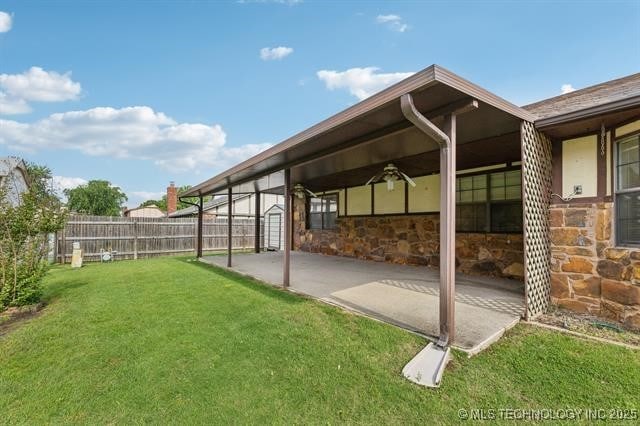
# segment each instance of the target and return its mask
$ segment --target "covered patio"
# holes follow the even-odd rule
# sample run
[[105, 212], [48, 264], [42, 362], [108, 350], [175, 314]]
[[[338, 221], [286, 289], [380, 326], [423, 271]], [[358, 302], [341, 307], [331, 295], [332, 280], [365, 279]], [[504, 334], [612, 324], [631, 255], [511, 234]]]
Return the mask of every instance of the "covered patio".
[[[254, 255], [236, 255], [229, 244], [226, 257], [210, 257], [206, 261], [388, 321], [439, 339], [406, 366], [424, 365], [423, 353], [442, 353], [433, 383], [438, 384], [451, 345], [473, 352], [481, 349], [521, 318], [534, 318], [548, 306], [550, 289], [550, 260], [548, 210], [551, 181], [551, 145], [549, 139], [534, 128], [532, 114], [435, 64], [420, 72], [315, 125], [187, 191], [183, 196], [202, 197], [213, 194], [271, 193], [284, 195], [284, 250], [280, 253], [261, 253], [260, 241], [256, 238]], [[485, 273], [486, 277], [464, 276], [459, 273]], [[422, 373], [404, 373], [408, 376], [419, 381]], [[256, 216], [256, 235], [260, 235], [260, 218]], [[234, 230], [229, 222], [229, 242]], [[505, 276], [521, 280], [507, 282]]]
[[[360, 260], [349, 258], [307, 253], [295, 251], [291, 256], [290, 290], [381, 320], [424, 335], [435, 340], [438, 336], [439, 275], [437, 269]], [[470, 354], [475, 354], [498, 339], [509, 328], [518, 322], [524, 311], [523, 285], [510, 280], [456, 274], [456, 339], [453, 346]], [[268, 252], [260, 254], [235, 254], [232, 270], [276, 286], [281, 286], [283, 252]], [[205, 256], [202, 261], [225, 269], [227, 260], [225, 256]]]

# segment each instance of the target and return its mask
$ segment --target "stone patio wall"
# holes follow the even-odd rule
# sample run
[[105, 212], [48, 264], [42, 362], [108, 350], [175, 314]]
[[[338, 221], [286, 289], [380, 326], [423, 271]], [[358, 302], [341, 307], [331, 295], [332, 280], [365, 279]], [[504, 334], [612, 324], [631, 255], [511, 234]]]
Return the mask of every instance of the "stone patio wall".
[[631, 328], [640, 329], [640, 249], [620, 248], [614, 247], [612, 229], [612, 203], [551, 205], [550, 218], [552, 249], [551, 295], [552, 302], [562, 307], [576, 311], [595, 314], [622, 323]]
[[[403, 264], [439, 266], [439, 214], [348, 217], [338, 217], [336, 230], [306, 230], [305, 209], [304, 200], [294, 199], [294, 249], [309, 252], [344, 256], [362, 259]], [[505, 277], [523, 280], [523, 235], [510, 234], [456, 233], [456, 262], [457, 270], [466, 273]]]

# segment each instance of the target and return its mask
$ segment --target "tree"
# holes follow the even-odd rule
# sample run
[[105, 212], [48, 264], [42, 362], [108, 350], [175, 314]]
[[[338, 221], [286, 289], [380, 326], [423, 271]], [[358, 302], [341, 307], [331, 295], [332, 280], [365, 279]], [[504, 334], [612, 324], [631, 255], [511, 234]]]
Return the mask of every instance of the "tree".
[[61, 201], [54, 187], [52, 173], [49, 167], [28, 162], [26, 163], [27, 175], [32, 196], [36, 196], [39, 201], [51, 203], [61, 206]]
[[12, 205], [6, 196], [7, 189], [5, 185], [0, 185], [0, 311], [10, 306], [19, 306], [37, 302], [41, 294], [41, 282], [47, 269], [48, 264], [46, 260], [49, 248], [48, 235], [63, 228], [66, 216], [59, 199], [55, 195], [50, 184], [51, 172], [47, 167], [30, 164], [27, 166], [30, 188], [21, 195], [18, 205]]
[[67, 204], [68, 209], [74, 212], [92, 215], [105, 216], [119, 216], [124, 204], [127, 200], [127, 196], [117, 187], [113, 186], [110, 182], [103, 180], [91, 180], [87, 184], [71, 189], [65, 189], [64, 193], [68, 199]]

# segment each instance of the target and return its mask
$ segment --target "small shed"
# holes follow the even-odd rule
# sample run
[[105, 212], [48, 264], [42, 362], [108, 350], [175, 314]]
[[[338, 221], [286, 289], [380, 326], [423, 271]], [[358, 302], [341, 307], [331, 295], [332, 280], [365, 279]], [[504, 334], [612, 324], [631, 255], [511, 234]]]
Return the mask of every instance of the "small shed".
[[275, 204], [265, 211], [264, 218], [264, 228], [265, 249], [279, 251], [284, 247], [284, 204]]

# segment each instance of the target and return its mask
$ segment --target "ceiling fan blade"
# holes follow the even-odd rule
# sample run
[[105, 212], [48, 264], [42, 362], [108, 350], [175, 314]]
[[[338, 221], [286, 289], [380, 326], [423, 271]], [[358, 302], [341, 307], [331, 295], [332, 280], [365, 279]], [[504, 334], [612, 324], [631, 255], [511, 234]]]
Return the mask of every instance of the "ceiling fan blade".
[[408, 176], [404, 173], [400, 171], [398, 171], [400, 175], [401, 175], [403, 179], [413, 187], [417, 186], [416, 185], [416, 183]]
[[318, 198], [318, 196], [314, 193], [308, 189], [305, 188], [305, 191], [314, 198]]
[[366, 186], [370, 185], [370, 184], [375, 182], [379, 180], [384, 173], [385, 172], [382, 172], [375, 175], [370, 179], [369, 180], [365, 185]]

